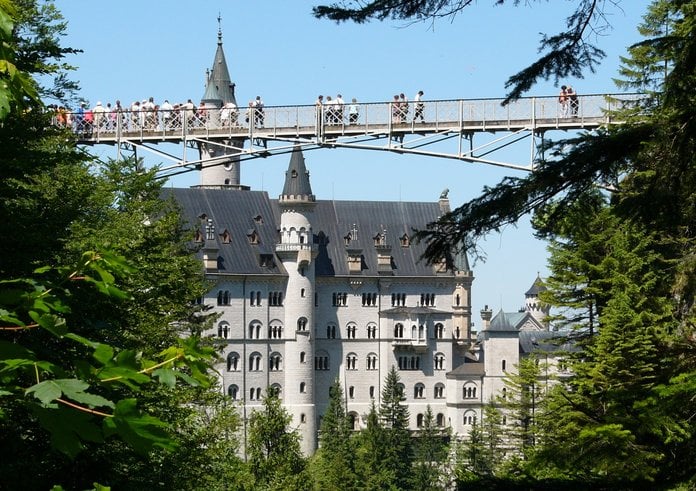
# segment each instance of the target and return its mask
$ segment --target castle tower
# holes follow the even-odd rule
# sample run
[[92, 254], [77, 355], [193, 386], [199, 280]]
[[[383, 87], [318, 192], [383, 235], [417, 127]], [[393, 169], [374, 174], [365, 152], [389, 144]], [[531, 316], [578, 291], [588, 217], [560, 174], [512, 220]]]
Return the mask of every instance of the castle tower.
[[[244, 144], [243, 139], [221, 139], [214, 142], [209, 141], [199, 143], [199, 152], [201, 161], [200, 182], [200, 187], [213, 188], [240, 188], [240, 163], [238, 155]], [[219, 26], [217, 48], [212, 67], [207, 73], [206, 88], [201, 101], [208, 110], [208, 124], [214, 127], [226, 124], [234, 124], [231, 116], [227, 116], [227, 120], [221, 121], [221, 115], [228, 114], [234, 114], [235, 120], [239, 112], [238, 108], [234, 111], [220, 111], [223, 106], [232, 104], [236, 107], [235, 85], [231, 80], [222, 45], [222, 32]], [[222, 20], [218, 16], [218, 24]], [[219, 159], [228, 155], [229, 158]]]
[[504, 394], [505, 385], [504, 380], [508, 372], [516, 372], [519, 361], [519, 332], [512, 324], [507, 315], [501, 310], [492, 318], [492, 312], [487, 306], [481, 313], [483, 328], [481, 332], [483, 361], [486, 378], [486, 382], [483, 387], [482, 395], [484, 403], [492, 401], [499, 395]]
[[546, 290], [546, 288], [539, 274], [530, 289], [525, 294], [525, 311], [530, 313], [537, 321], [548, 328], [548, 323], [546, 319], [548, 317], [550, 310], [549, 306], [540, 300], [539, 295], [541, 292]]
[[285, 374], [284, 405], [293, 418], [292, 426], [298, 428], [302, 438], [302, 451], [310, 456], [317, 448], [317, 429], [315, 405], [314, 354], [314, 322], [315, 260], [316, 252], [313, 242], [312, 219], [315, 206], [315, 197], [312, 193], [308, 172], [305, 167], [304, 158], [299, 146], [294, 148], [286, 175], [283, 191], [279, 198], [281, 212], [279, 241], [276, 246], [276, 252], [288, 274], [285, 307]]

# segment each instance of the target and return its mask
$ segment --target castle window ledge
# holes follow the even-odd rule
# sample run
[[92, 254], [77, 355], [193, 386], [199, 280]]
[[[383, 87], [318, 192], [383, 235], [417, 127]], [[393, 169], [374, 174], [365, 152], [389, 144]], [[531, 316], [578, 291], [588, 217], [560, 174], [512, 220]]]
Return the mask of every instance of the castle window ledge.
[[276, 244], [275, 248], [276, 252], [283, 252], [304, 251], [314, 251], [314, 248], [313, 244], [301, 243], [282, 243], [280, 244]]
[[428, 345], [427, 340], [423, 339], [418, 340], [410, 339], [394, 339], [392, 342], [392, 347], [395, 349], [408, 349], [409, 351], [422, 352], [426, 352], [428, 349]]

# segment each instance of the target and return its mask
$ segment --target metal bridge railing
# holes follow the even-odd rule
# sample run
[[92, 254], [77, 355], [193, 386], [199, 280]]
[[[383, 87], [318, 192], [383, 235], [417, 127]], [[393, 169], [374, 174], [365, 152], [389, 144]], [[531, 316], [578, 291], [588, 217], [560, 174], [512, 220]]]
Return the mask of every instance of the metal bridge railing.
[[608, 121], [611, 111], [630, 105], [634, 105], [643, 97], [638, 94], [579, 95], [577, 110], [561, 106], [556, 96], [523, 98], [502, 106], [503, 99], [472, 99], [423, 101], [423, 118], [414, 121], [416, 110], [414, 101], [399, 107], [390, 102], [360, 103], [356, 105], [358, 117], [350, 118], [350, 103], [339, 106], [323, 105], [270, 106], [262, 108], [187, 108], [143, 110], [137, 111], [125, 110], [106, 112], [91, 111], [81, 112], [56, 112], [54, 119], [56, 125], [70, 127], [84, 143], [110, 142], [131, 139], [156, 138], [169, 139], [205, 136], [239, 138], [262, 136], [314, 135], [319, 136], [332, 132], [375, 133], [410, 131], [421, 128], [425, 131], [484, 131], [524, 126], [534, 128], [541, 121], [562, 127], [564, 123], [589, 122], [595, 125]]

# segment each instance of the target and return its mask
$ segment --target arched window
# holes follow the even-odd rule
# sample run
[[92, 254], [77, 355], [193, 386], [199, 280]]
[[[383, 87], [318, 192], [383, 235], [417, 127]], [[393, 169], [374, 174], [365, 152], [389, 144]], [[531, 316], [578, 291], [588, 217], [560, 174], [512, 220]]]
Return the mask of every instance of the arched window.
[[353, 411], [352, 411], [347, 414], [347, 417], [352, 430], [357, 431], [360, 429], [359, 426], [359, 417], [357, 413]]
[[418, 328], [418, 339], [420, 340], [424, 340], [425, 338], [425, 329], [424, 325], [420, 324]]
[[277, 399], [282, 399], [282, 395], [283, 395], [282, 391], [282, 387], [279, 383], [274, 383], [269, 389], [269, 394], [274, 394], [279, 398]]
[[301, 382], [299, 386], [300, 393], [306, 393], [306, 384], [305, 382]]
[[315, 355], [315, 370], [323, 370], [321, 371], [329, 370], [329, 357], [327, 352], [322, 350], [318, 350]]
[[306, 361], [306, 354], [305, 352], [301, 352], [300, 355], [300, 363], [305, 363]]
[[349, 323], [346, 328], [347, 338], [350, 339], [355, 339], [356, 337], [357, 326], [353, 323]]
[[377, 325], [373, 323], [367, 325], [367, 335], [368, 339], [376, 339], [377, 329]]
[[443, 339], [444, 337], [444, 326], [442, 323], [438, 323], [434, 325], [435, 331], [435, 337], [438, 339]]
[[396, 323], [394, 329], [394, 337], [397, 338], [403, 338], [403, 324], [399, 323]]
[[474, 425], [476, 422], [476, 416], [475, 412], [471, 411], [468, 411], [464, 413], [463, 420], [463, 424], [466, 425]]
[[226, 322], [221, 322], [218, 326], [218, 337], [226, 339], [229, 337], [230, 329], [230, 325]]
[[237, 385], [233, 384], [228, 387], [228, 396], [232, 398], [233, 400], [237, 400], [239, 395], [239, 388]]
[[307, 319], [304, 317], [300, 317], [297, 322], [297, 330], [300, 331], [305, 331], [307, 328]]
[[228, 354], [227, 359], [227, 370], [230, 371], [237, 371], [240, 369], [239, 362], [239, 354], [236, 352], [232, 352]]
[[248, 331], [249, 331], [249, 339], [260, 339], [261, 325], [258, 321], [252, 321], [254, 322], [250, 323]]
[[471, 384], [468, 384], [464, 386], [463, 391], [463, 398], [466, 399], [475, 399], [476, 397], [477, 389], [475, 385]]
[[355, 387], [353, 386], [349, 386], [348, 391], [348, 396], [350, 399], [354, 399], [355, 393]]
[[328, 326], [327, 324], [326, 334], [326, 338], [329, 339], [335, 339], [336, 337], [336, 333], [337, 329], [335, 324], [329, 324]]
[[445, 355], [442, 353], [436, 353], [435, 357], [434, 358], [434, 369], [437, 370], [444, 370], [446, 369], [445, 364]]
[[411, 334], [411, 339], [413, 339], [413, 340], [417, 339], [417, 329], [416, 325], [412, 325]]
[[282, 371], [283, 367], [282, 360], [282, 355], [276, 352], [271, 354], [269, 358], [269, 370], [272, 371]]
[[367, 360], [366, 367], [367, 365], [367, 370], [377, 370], [378, 368], [377, 364], [378, 358], [376, 354], [375, 353], [371, 353], [367, 355]]
[[425, 397], [425, 386], [421, 383], [417, 383], [414, 387], [414, 398], [417, 399], [421, 399]]
[[357, 370], [357, 362], [358, 356], [354, 353], [349, 353], [346, 357], [346, 369], [349, 370]]
[[435, 385], [434, 390], [434, 398], [439, 399], [441, 399], [445, 397], [445, 388], [444, 384], [440, 383], [439, 383]]
[[249, 357], [249, 371], [261, 371], [261, 354], [257, 352], [253, 352]]
[[420, 414], [417, 414], [417, 427], [422, 429], [424, 420], [424, 416], [422, 413], [418, 413]]
[[445, 424], [445, 418], [443, 413], [438, 413], [436, 417], [436, 425], [439, 427], [443, 427]]

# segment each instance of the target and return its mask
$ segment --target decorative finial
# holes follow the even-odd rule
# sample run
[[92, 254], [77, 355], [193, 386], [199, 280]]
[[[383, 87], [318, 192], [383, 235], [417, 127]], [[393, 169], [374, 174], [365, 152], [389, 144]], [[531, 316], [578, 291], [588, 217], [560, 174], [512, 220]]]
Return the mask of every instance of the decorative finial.
[[221, 21], [221, 14], [219, 11], [217, 19], [218, 23], [218, 42], [221, 43], [222, 41]]
[[446, 188], [441, 192], [440, 199], [446, 199], [448, 196], [449, 190], [450, 189]]

